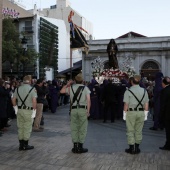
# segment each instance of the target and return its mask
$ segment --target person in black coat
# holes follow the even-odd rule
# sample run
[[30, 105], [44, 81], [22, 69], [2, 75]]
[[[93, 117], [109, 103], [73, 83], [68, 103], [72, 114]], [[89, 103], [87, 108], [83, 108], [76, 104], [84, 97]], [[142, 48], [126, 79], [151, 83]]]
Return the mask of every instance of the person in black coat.
[[54, 79], [52, 82], [52, 83], [49, 87], [49, 95], [51, 100], [50, 107], [52, 113], [55, 113], [57, 109], [58, 103], [58, 99], [60, 88], [57, 80]]
[[9, 90], [8, 90], [10, 87], [10, 85], [4, 82], [4, 80], [0, 78], [0, 131], [4, 131], [3, 130], [7, 123], [7, 105], [9, 94]]
[[161, 124], [162, 122], [165, 128], [166, 134], [166, 142], [164, 146], [163, 147], [159, 147], [159, 149], [164, 150], [170, 150], [170, 79], [169, 77], [165, 77], [162, 81], [162, 84], [163, 88], [160, 95], [160, 116]]
[[109, 83], [105, 86], [104, 91], [102, 98], [102, 102], [104, 103], [104, 119], [103, 123], [106, 123], [107, 119], [108, 115], [107, 117], [108, 113], [108, 112], [110, 108], [111, 116], [111, 122], [114, 122], [115, 119], [116, 109], [115, 110], [117, 103], [117, 92], [118, 94], [117, 86], [113, 84], [112, 85], [112, 80], [109, 79], [108, 82]]

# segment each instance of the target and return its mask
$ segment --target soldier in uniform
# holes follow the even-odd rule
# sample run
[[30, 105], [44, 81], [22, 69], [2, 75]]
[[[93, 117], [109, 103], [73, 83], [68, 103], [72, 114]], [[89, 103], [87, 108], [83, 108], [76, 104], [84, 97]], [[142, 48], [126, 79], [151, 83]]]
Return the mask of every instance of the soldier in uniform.
[[17, 114], [17, 118], [18, 136], [20, 145], [19, 146], [19, 150], [29, 150], [34, 148], [34, 146], [29, 146], [28, 143], [31, 133], [32, 129], [33, 119], [35, 118], [36, 112], [36, 103], [37, 93], [34, 87], [31, 87], [31, 77], [32, 76], [28, 75], [23, 78], [23, 85], [15, 89], [15, 91], [13, 95], [12, 101], [15, 112], [16, 116]]
[[75, 78], [76, 84], [70, 85], [74, 82], [73, 81], [69, 81], [61, 90], [60, 93], [66, 93], [70, 95], [71, 105], [71, 132], [72, 140], [74, 144], [72, 151], [74, 153], [83, 153], [88, 152], [88, 149], [84, 148], [83, 147], [83, 143], [84, 143], [87, 131], [88, 119], [90, 108], [91, 103], [90, 100], [90, 91], [87, 87], [82, 84], [83, 82], [82, 74], [80, 72]]
[[130, 146], [128, 150], [127, 148], [124, 152], [132, 154], [136, 154], [140, 153], [140, 151], [139, 146], [142, 140], [142, 131], [145, 119], [146, 120], [147, 120], [148, 110], [148, 104], [149, 100], [148, 95], [145, 89], [140, 87], [139, 85], [141, 77], [140, 75], [135, 75], [131, 81], [132, 86], [127, 90], [126, 91], [124, 95], [124, 108], [123, 119], [126, 120], [127, 134], [127, 138], [129, 146]]

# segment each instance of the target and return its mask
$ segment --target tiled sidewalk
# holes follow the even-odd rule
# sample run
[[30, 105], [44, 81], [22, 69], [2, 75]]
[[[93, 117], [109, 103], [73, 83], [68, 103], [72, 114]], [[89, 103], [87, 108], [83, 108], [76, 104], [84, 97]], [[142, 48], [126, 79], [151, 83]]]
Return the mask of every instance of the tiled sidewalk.
[[151, 120], [145, 122], [143, 140], [141, 147], [142, 152], [138, 155], [130, 155], [125, 153], [124, 149], [128, 147], [126, 139], [125, 124], [123, 121], [117, 121], [114, 123], [109, 123], [103, 124], [101, 120], [90, 120], [89, 122], [87, 138], [84, 146], [88, 148], [90, 152], [83, 154], [73, 154], [71, 151], [72, 145], [69, 126], [70, 120], [68, 114], [68, 106], [61, 106], [55, 114], [49, 113], [44, 113], [45, 121], [45, 127], [44, 132], [33, 132], [30, 141], [30, 145], [34, 145], [35, 149], [27, 151], [18, 151], [18, 143], [17, 136], [16, 119], [11, 122], [12, 125], [7, 133], [0, 137], [0, 170], [71, 170], [144, 170], [170, 170], [170, 152], [157, 149], [165, 143], [165, 132], [161, 131], [150, 131], [149, 128], [153, 125]]

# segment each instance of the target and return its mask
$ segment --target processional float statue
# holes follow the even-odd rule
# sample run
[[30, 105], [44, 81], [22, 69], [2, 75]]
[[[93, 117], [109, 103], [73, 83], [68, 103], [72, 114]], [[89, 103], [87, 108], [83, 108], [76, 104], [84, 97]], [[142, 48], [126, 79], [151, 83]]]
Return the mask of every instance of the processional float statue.
[[109, 66], [108, 64], [106, 69], [106, 66], [104, 69], [104, 62], [98, 55], [98, 58], [94, 59], [95, 60], [91, 62], [92, 70], [92, 76], [99, 82], [97, 83], [102, 83], [104, 79], [112, 79], [113, 81], [114, 82], [119, 83], [122, 78], [125, 79], [127, 79], [135, 74], [135, 71], [133, 66], [132, 65], [132, 57], [128, 56], [125, 56], [122, 61], [118, 63], [117, 56], [116, 56], [118, 52], [118, 48], [114, 40], [112, 38], [107, 46], [107, 50], [109, 61]]
[[119, 68], [118, 64], [117, 57], [116, 57], [118, 49], [116, 44], [114, 40], [115, 39], [111, 39], [108, 45], [107, 46], [107, 51], [109, 59], [109, 67], [114, 69], [118, 69]]

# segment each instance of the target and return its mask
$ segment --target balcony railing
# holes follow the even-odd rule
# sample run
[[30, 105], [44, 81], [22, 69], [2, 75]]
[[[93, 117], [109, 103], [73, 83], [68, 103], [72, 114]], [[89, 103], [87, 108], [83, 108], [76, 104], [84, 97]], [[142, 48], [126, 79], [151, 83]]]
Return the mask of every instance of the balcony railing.
[[29, 49], [34, 49], [35, 45], [31, 44], [28, 44], [27, 47]]
[[29, 33], [33, 33], [34, 31], [33, 32], [33, 27], [31, 26], [27, 26], [29, 27], [23, 27], [23, 31]]

